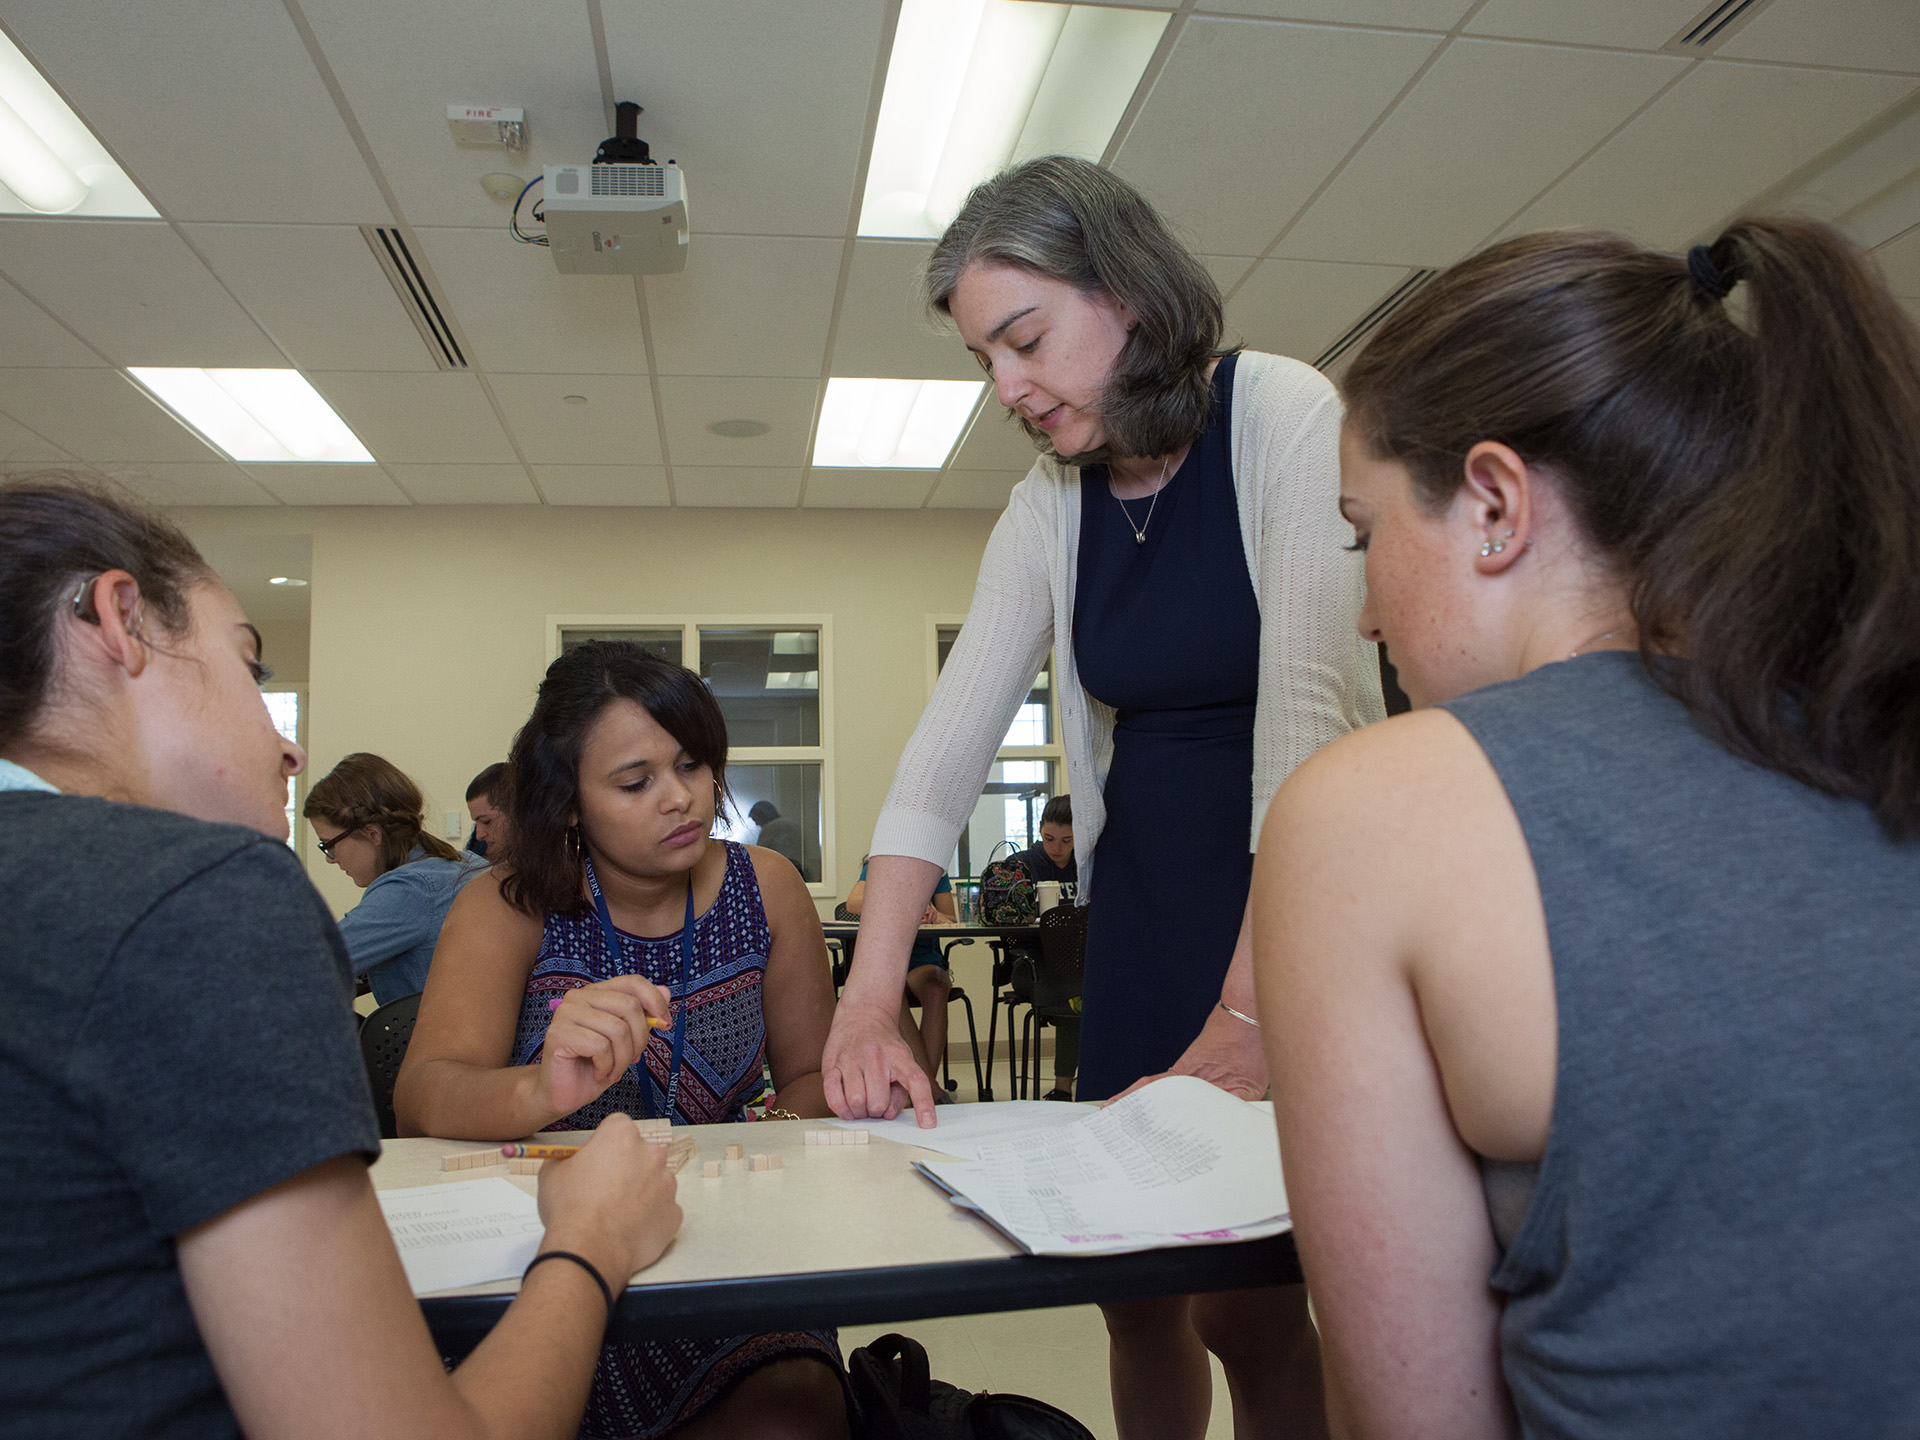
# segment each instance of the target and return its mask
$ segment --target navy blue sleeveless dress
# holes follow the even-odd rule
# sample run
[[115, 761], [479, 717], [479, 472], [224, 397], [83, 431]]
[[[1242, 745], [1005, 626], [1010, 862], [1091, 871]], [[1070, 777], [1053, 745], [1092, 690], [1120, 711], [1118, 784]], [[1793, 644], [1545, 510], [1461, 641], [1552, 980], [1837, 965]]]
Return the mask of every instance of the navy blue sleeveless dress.
[[1118, 711], [1086, 953], [1079, 1099], [1107, 1098], [1139, 1078], [1169, 1068], [1198, 1034], [1218, 1000], [1244, 912], [1253, 865], [1249, 847], [1255, 705], [1258, 691], [1260, 616], [1242, 544], [1231, 460], [1231, 394], [1236, 357], [1228, 356], [1215, 367], [1213, 420], [1157, 498], [1123, 504], [1111, 492], [1105, 467], [1083, 468], [1073, 639], [1075, 662], [1086, 692]]

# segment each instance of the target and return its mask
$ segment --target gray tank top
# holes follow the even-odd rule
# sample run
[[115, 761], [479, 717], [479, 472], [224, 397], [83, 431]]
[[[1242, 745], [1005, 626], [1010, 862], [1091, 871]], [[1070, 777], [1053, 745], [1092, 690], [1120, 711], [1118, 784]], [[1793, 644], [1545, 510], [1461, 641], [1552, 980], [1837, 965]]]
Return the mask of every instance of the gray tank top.
[[1834, 799], [1734, 756], [1707, 738], [1632, 653], [1603, 652], [1538, 670], [1447, 704], [1492, 761], [1524, 830], [1544, 900], [1558, 1005], [1558, 1063], [1550, 1137], [1529, 1197], [1510, 1174], [1488, 1176], [1490, 1213], [1509, 1212], [1491, 1285], [1503, 1295], [1502, 1364], [1526, 1435], [1544, 1437], [1914, 1436], [1920, 1433], [1920, 843], [1891, 843], [1866, 807]]

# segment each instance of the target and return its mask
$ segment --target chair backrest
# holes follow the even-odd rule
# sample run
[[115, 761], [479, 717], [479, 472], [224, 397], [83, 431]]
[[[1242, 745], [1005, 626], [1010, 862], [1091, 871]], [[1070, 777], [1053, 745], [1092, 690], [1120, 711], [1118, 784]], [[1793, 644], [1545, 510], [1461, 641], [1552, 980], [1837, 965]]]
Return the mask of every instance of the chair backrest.
[[1061, 904], [1039, 915], [1041, 953], [1035, 972], [1033, 1005], [1043, 1009], [1062, 1007], [1080, 996], [1083, 976], [1088, 907]]
[[360, 1029], [360, 1044], [383, 1139], [398, 1136], [393, 1104], [395, 1084], [414, 1027], [421, 995], [413, 994], [383, 1005], [367, 1016]]

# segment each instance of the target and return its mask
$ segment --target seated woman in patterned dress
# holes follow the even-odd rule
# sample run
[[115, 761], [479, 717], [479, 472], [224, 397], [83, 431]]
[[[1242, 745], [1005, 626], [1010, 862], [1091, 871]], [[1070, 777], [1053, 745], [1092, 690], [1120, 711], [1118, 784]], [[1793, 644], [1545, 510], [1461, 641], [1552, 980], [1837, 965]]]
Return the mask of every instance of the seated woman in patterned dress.
[[[763, 1061], [769, 1061], [782, 1108], [806, 1116], [828, 1115], [819, 1067], [834, 1000], [817, 911], [797, 870], [776, 852], [710, 838], [725, 799], [726, 724], [699, 677], [630, 643], [591, 642], [554, 661], [509, 758], [514, 859], [472, 882], [448, 916], [394, 1100], [401, 1133], [500, 1140], [548, 1129], [588, 1129], [613, 1110], [686, 1124], [738, 1121], [763, 1090]], [[833, 1331], [799, 1332], [605, 1347], [581, 1434], [594, 1437], [845, 1436], [847, 1427], [841, 1360]], [[650, 1031], [650, 1016], [672, 1024]]]

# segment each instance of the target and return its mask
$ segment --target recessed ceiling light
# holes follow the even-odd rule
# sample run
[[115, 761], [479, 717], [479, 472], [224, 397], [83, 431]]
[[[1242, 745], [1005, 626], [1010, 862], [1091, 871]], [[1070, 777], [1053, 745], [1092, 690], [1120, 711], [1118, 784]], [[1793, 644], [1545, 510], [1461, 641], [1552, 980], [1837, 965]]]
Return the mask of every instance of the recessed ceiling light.
[[713, 423], [708, 427], [712, 433], [727, 438], [750, 438], [767, 434], [772, 427], [765, 422], [749, 419], [725, 419]]
[[936, 238], [954, 216], [971, 188], [1013, 161], [1056, 152], [1097, 160], [1103, 153], [1170, 18], [1166, 12], [1013, 0], [904, 0], [889, 63], [858, 229], [860, 236]]
[[936, 469], [946, 462], [984, 386], [984, 381], [919, 380], [831, 377], [822, 407], [812, 463], [818, 467]]
[[0, 33], [0, 184], [0, 212], [20, 214], [43, 213], [152, 218], [158, 213], [111, 156], [8, 37]]
[[127, 372], [174, 413], [232, 460], [253, 463], [373, 463], [372, 455], [299, 372], [282, 369], [211, 369], [138, 367]]
[[306, 579], [283, 576], [270, 577], [269, 585], [297, 588], [306, 588], [309, 583]]

